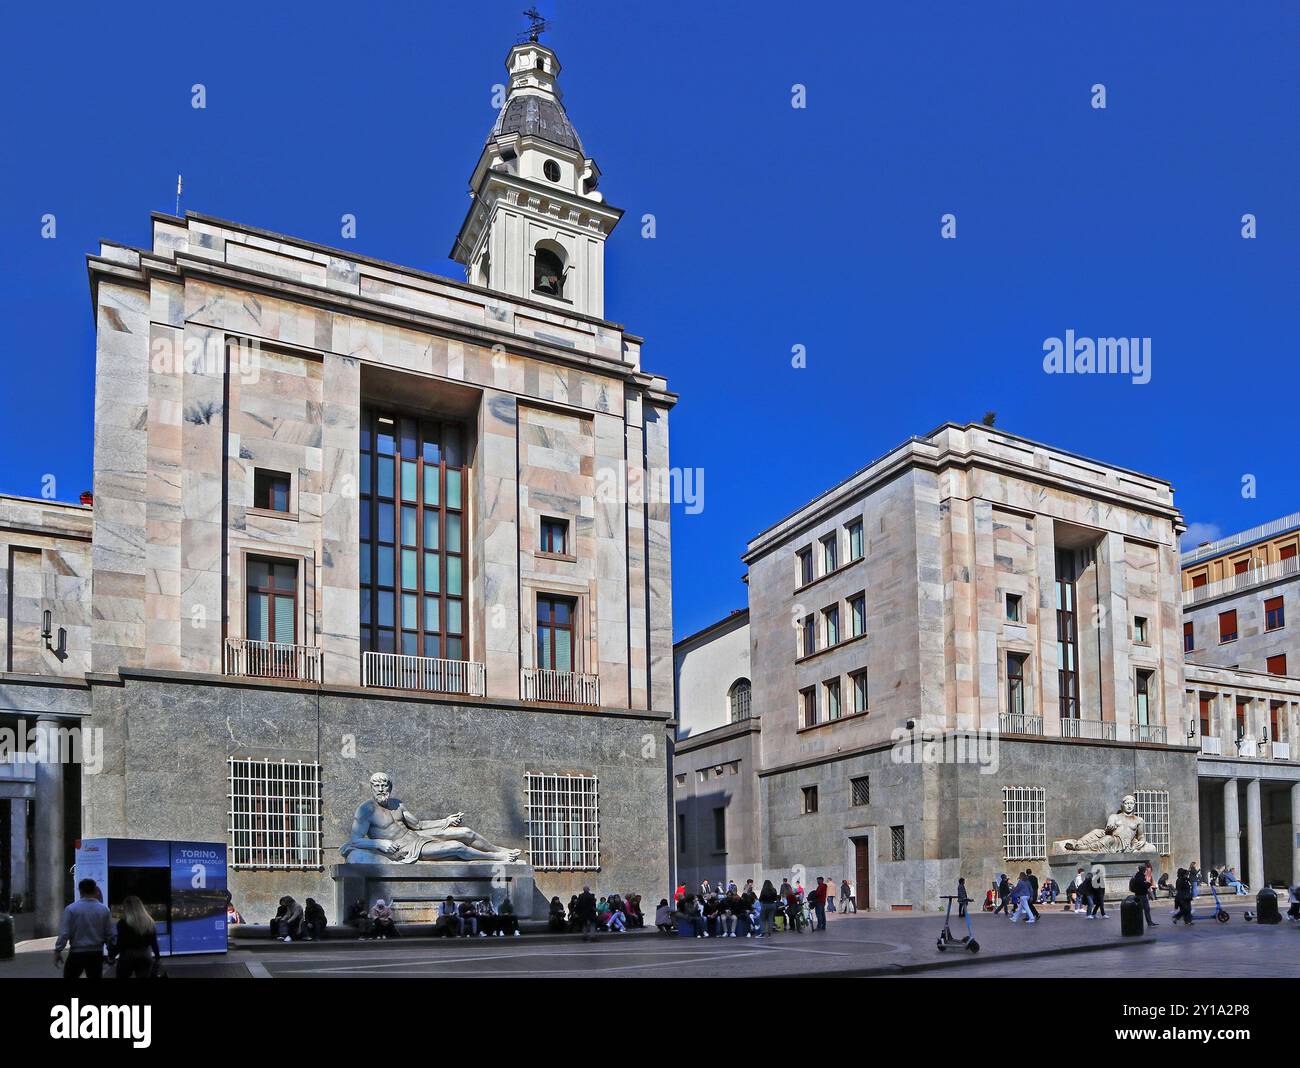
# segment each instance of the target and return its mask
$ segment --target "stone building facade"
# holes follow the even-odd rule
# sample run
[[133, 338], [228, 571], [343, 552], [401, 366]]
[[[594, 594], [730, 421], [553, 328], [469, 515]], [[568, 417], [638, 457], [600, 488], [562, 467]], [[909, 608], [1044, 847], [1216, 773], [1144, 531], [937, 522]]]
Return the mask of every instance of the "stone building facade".
[[[929, 908], [964, 875], [972, 887], [986, 886], [997, 873], [1031, 865], [1044, 874], [1051, 844], [1101, 826], [1125, 794], [1135, 793], [1167, 866], [1198, 855], [1196, 747], [1179, 733], [1183, 696], [1177, 545], [1182, 523], [1168, 483], [984, 427], [947, 425], [898, 447], [751, 540], [747, 549], [752, 706], [757, 762], [755, 807], [763, 873], [851, 880], [864, 907]], [[720, 760], [709, 745], [734, 746], [731, 725], [679, 741], [674, 763], [676, 790]], [[682, 726], [691, 724], [693, 709], [682, 706]]]
[[[667, 743], [673, 709], [669, 505], [644, 491], [668, 471], [668, 416], [676, 397], [641, 362], [642, 339], [603, 317], [604, 244], [621, 213], [606, 203], [556, 90], [557, 57], [532, 41], [509, 52], [509, 95], [474, 168], [475, 198], [454, 249], [470, 280], [463, 283], [206, 215], [154, 215], [148, 248], [105, 243], [88, 261], [97, 332], [94, 511], [69, 510], [81, 556], [74, 566], [60, 550], [55, 520], [15, 541], [44, 554], [43, 601], [67, 632], [70, 658], [58, 667], [80, 687], [76, 712], [104, 734], [103, 768], [79, 781], [80, 835], [228, 841], [235, 903], [258, 919], [282, 893], [332, 900], [328, 873], [374, 770], [392, 772], [398, 795], [423, 818], [464, 810], [467, 824], [534, 864], [539, 894], [567, 894], [585, 881], [652, 894], [666, 883]], [[22, 611], [11, 626], [15, 654], [27, 658], [35, 584], [23, 557], [8, 578]], [[6, 673], [5, 681], [47, 691], [51, 665], [35, 651], [36, 679]]]

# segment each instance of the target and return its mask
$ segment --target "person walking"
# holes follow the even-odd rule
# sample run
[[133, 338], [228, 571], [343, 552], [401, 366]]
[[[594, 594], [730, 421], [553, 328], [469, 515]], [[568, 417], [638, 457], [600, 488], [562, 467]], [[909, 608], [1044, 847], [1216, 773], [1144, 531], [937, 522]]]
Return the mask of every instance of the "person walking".
[[597, 918], [597, 900], [590, 890], [589, 886], [584, 886], [582, 893], [578, 895], [575, 910], [575, 915], [579, 922], [583, 941], [594, 941]]
[[1016, 923], [1023, 914], [1028, 925], [1037, 922], [1036, 917], [1032, 912], [1031, 899], [1033, 895], [1033, 889], [1026, 873], [1022, 873], [1012, 893], [1015, 904], [1011, 922]]
[[1191, 905], [1193, 895], [1193, 886], [1188, 870], [1180, 868], [1177, 872], [1174, 895], [1176, 909], [1172, 921], [1176, 925], [1181, 918], [1187, 927], [1193, 924]]
[[[79, 978], [83, 974], [90, 979], [102, 979], [104, 949], [113, 945], [113, 929], [110, 912], [100, 899], [97, 885], [93, 879], [85, 878], [78, 883], [79, 900], [65, 907], [54, 949], [54, 967], [62, 967], [65, 980]], [[67, 962], [63, 962], [63, 949], [69, 947]]]
[[840, 885], [839, 896], [839, 909], [842, 914], [847, 913], [850, 907], [855, 914], [857, 909], [852, 886], [847, 879], [843, 879]]
[[1012, 888], [1006, 874], [1002, 873], [999, 877], [997, 888], [999, 903], [998, 907], [994, 910], [994, 914], [1005, 913], [1009, 918], [1011, 914], [1011, 902]]
[[1139, 866], [1136, 873], [1130, 881], [1129, 888], [1136, 901], [1143, 910], [1146, 923], [1150, 928], [1158, 925], [1152, 918], [1150, 904], [1151, 886], [1148, 881], [1150, 866], [1145, 864]]
[[1030, 885], [1031, 891], [1031, 895], [1028, 902], [1028, 907], [1034, 919], [1037, 920], [1039, 915], [1034, 903], [1037, 899], [1039, 895], [1039, 881], [1037, 877], [1030, 869], [1025, 869], [1024, 876]]
[[116, 926], [116, 977], [120, 979], [127, 978], [149, 978], [155, 976], [161, 958], [155, 923], [138, 896], [129, 894], [123, 901], [123, 913]]
[[1108, 918], [1104, 907], [1104, 899], [1106, 890], [1105, 869], [1100, 863], [1095, 863], [1090, 872], [1089, 877], [1091, 882], [1093, 907], [1089, 913], [1089, 918]]
[[765, 880], [758, 896], [760, 929], [758, 937], [770, 937], [773, 932], [773, 921], [780, 896], [770, 880]]

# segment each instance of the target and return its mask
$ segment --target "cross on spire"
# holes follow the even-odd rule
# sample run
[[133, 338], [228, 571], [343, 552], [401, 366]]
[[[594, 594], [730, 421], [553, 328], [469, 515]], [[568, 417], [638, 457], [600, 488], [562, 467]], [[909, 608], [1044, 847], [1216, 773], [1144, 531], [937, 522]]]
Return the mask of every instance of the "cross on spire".
[[530, 20], [530, 29], [519, 37], [521, 43], [525, 38], [530, 42], [535, 43], [539, 42], [541, 34], [549, 28], [551, 24], [539, 13], [534, 5], [522, 13]]

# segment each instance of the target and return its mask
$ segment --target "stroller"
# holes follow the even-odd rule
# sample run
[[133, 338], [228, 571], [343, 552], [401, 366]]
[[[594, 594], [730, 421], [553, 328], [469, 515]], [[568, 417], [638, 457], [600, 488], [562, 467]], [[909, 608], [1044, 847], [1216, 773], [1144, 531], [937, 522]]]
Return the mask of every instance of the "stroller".
[[[947, 902], [944, 926], [936, 942], [936, 948], [941, 952], [945, 951], [949, 946], [963, 946], [972, 953], [977, 953], [979, 949], [979, 944], [972, 935], [957, 938], [950, 931], [950, 916], [953, 901], [957, 899], [955, 895], [945, 895], [943, 899]], [[970, 930], [969, 907], [965, 919]]]

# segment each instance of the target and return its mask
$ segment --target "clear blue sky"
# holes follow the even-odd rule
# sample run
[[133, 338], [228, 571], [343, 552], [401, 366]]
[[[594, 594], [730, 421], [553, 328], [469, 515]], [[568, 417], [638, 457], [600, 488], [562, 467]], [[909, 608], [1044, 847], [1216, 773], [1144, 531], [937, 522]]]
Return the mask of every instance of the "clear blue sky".
[[[744, 602], [739, 556], [747, 538], [906, 437], [994, 409], [1004, 429], [1172, 480], [1186, 518], [1226, 532], [1299, 509], [1293, 438], [1297, 380], [1300, 4], [1199, 2], [790, 4], [538, 3], [557, 23], [547, 39], [560, 55], [569, 114], [603, 171], [602, 191], [628, 214], [609, 247], [607, 315], [648, 338], [643, 360], [682, 395], [671, 421], [674, 464], [705, 469], [705, 511], [674, 515], [675, 631], [683, 636]], [[0, 317], [4, 321], [0, 490], [38, 496], [46, 473], [68, 500], [90, 485], [94, 335], [83, 256], [102, 238], [147, 244], [150, 210], [172, 210], [176, 171], [185, 173], [185, 207], [461, 278], [445, 256], [465, 208], [467, 178], [492, 119], [491, 96], [526, 0], [451, 4], [318, 2], [305, 5], [229, 2], [208, 10], [167, 3], [86, 6], [75, 18], [44, 4], [10, 10], [1, 80], [7, 165], [0, 174]], [[1043, 374], [1042, 341], [1067, 331], [1153, 338], [1152, 382]], [[357, 214], [356, 241], [339, 239], [339, 216]], [[957, 214], [958, 239], [939, 239], [942, 213]], [[1259, 239], [1241, 240], [1240, 216], [1258, 215]], [[637, 220], [655, 214], [658, 238], [642, 240]], [[57, 239], [40, 239], [43, 213], [57, 215]], [[1107, 110], [1090, 108], [1090, 86], [1106, 85]], [[193, 83], [207, 86], [207, 110], [190, 108]], [[790, 108], [792, 84], [807, 86], [807, 108]], [[807, 346], [808, 368], [790, 368], [794, 344]], [[1257, 476], [1258, 497], [1242, 499], [1242, 475]]]

